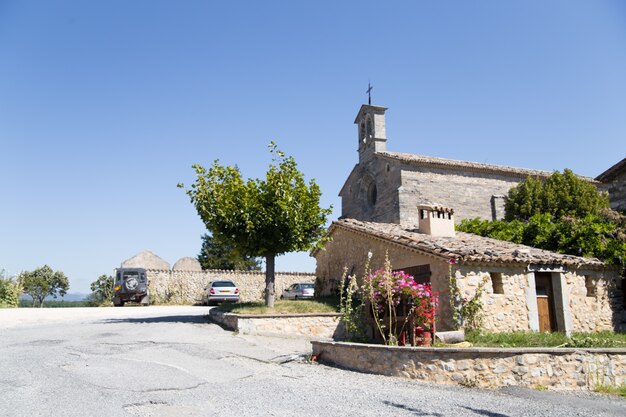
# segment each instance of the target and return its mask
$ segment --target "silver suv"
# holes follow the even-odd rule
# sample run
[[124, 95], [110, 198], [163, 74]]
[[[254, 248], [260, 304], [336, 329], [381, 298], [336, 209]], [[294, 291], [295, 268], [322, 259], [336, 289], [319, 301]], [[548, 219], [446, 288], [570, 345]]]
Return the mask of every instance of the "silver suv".
[[147, 279], [146, 270], [142, 268], [122, 268], [117, 270], [113, 290], [113, 302], [114, 306], [123, 306], [125, 302], [130, 301], [140, 303], [143, 305], [149, 305], [150, 302], [149, 297], [148, 280]]

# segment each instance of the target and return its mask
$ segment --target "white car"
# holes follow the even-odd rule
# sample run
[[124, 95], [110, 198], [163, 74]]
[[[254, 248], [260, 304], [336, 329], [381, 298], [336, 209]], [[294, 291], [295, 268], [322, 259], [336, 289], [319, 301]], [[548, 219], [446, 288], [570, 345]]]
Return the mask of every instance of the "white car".
[[239, 290], [235, 284], [231, 281], [214, 281], [207, 287], [203, 302], [204, 304], [209, 305], [225, 302], [231, 302], [236, 303], [240, 301], [240, 297]]
[[283, 291], [281, 298], [284, 299], [311, 299], [314, 297], [315, 285], [314, 283], [295, 283]]

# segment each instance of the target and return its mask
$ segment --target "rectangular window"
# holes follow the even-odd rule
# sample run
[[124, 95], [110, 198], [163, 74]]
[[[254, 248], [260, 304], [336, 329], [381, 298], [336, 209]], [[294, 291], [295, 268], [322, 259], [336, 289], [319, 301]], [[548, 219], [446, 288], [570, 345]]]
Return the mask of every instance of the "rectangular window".
[[429, 264], [423, 264], [425, 265], [420, 265], [394, 270], [395, 271], [403, 271], [409, 275], [413, 276], [416, 283], [420, 283], [422, 284], [429, 283], [431, 279], [431, 273]]
[[596, 295], [597, 290], [597, 286], [595, 281], [591, 275], [585, 275], [585, 279], [586, 295], [588, 297], [595, 297]]
[[489, 272], [489, 274], [494, 294], [504, 294], [503, 282], [502, 277], [502, 273], [496, 272]]

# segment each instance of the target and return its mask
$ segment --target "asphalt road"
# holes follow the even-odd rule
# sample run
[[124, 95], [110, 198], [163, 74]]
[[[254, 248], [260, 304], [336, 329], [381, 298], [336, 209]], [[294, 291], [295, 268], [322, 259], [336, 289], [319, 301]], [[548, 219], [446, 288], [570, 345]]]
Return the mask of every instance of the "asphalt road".
[[484, 390], [428, 384], [403, 379], [363, 374], [307, 363], [302, 357], [311, 351], [307, 341], [236, 335], [206, 321], [207, 307], [124, 307], [126, 308], [17, 310], [0, 309], [0, 416], [144, 416], [148, 417], [227, 416], [485, 416], [489, 417], [526, 416], [626, 416], [626, 400], [592, 393], [555, 393], [518, 389]]

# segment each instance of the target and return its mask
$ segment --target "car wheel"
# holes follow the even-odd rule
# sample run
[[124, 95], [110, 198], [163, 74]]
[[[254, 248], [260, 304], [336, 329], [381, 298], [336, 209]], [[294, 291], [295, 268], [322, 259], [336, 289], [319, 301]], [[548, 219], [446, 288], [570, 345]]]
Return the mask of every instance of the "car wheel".
[[295, 300], [298, 300], [299, 299], [297, 295], [295, 296]]

